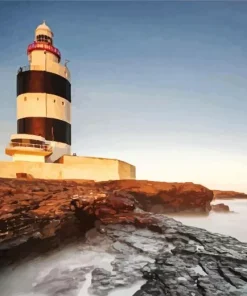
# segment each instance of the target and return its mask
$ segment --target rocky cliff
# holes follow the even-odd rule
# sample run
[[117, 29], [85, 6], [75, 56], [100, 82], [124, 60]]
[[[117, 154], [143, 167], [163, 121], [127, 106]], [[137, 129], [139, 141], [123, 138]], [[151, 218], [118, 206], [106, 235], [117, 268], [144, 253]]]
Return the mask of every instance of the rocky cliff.
[[[246, 295], [247, 275], [247, 245], [236, 240], [222, 235], [212, 234], [202, 229], [185, 226], [175, 220], [167, 218], [163, 215], [150, 213], [154, 206], [158, 205], [158, 212], [172, 210], [173, 203], [176, 211], [196, 209], [207, 212], [209, 203], [212, 199], [213, 193], [204, 187], [190, 183], [181, 184], [177, 183], [171, 184], [167, 183], [143, 181], [133, 181], [87, 182], [1, 179], [0, 196], [0, 264], [3, 270], [8, 265], [14, 262], [22, 264], [23, 259], [60, 246], [86, 235], [85, 245], [92, 247], [98, 246], [98, 251], [105, 249], [116, 256], [112, 262], [113, 272], [91, 266], [74, 268], [67, 266], [65, 270], [55, 270], [36, 283], [32, 290], [33, 295], [52, 295], [76, 296], [79, 284], [84, 281], [86, 273], [91, 273], [92, 278], [90, 290], [100, 296], [107, 296], [108, 292], [120, 286], [124, 287], [143, 278], [146, 282], [134, 296], [176, 296]], [[136, 258], [140, 255], [144, 256], [140, 263]], [[93, 236], [88, 233], [94, 232]]]
[[187, 212], [198, 212], [205, 213], [210, 211], [210, 203], [213, 198], [213, 192], [203, 186], [192, 183], [177, 183], [155, 182], [149, 181], [127, 180], [115, 181], [101, 182], [96, 185], [102, 188], [112, 191], [112, 190], [116, 190], [131, 194], [139, 203], [142, 209], [148, 212], [156, 213]]
[[[72, 226], [79, 220], [75, 216], [74, 212], [78, 204], [73, 201], [80, 196], [80, 204], [84, 201], [88, 203], [83, 218], [88, 223], [81, 223], [86, 228], [90, 228], [95, 218], [102, 220], [106, 217], [114, 217], [118, 214], [124, 212], [130, 212], [137, 208], [148, 212], [161, 213], [179, 211], [194, 211], [207, 212], [210, 208], [210, 202], [213, 196], [212, 192], [203, 186], [190, 183], [168, 183], [130, 180], [122, 181], [97, 182], [89, 181], [57, 181], [35, 180], [11, 179], [0, 179], [0, 249], [5, 249], [5, 246], [20, 246], [27, 241], [41, 239], [52, 237], [57, 232], [61, 232], [63, 236], [67, 236], [67, 229], [69, 229], [68, 236], [70, 237], [79, 229]], [[96, 208], [94, 211], [90, 206], [93, 201]], [[133, 217], [123, 218], [124, 219], [134, 219]], [[123, 219], [119, 216], [116, 220]], [[92, 211], [94, 216], [92, 219]]]
[[217, 190], [213, 190], [214, 198], [215, 199], [236, 199], [234, 198], [239, 199], [247, 199], [247, 194], [239, 192], [231, 191], [225, 191]]

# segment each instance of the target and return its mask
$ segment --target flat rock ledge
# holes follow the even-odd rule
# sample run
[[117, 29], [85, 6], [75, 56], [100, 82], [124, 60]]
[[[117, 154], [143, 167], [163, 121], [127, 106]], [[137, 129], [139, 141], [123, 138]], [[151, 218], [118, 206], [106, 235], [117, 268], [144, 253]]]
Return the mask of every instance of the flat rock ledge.
[[214, 199], [243, 199], [247, 199], [247, 195], [246, 193], [231, 191], [214, 190], [213, 191], [214, 195]]
[[[123, 185], [117, 181], [114, 188], [114, 182], [80, 182], [35, 181], [12, 180], [2, 179], [0, 193], [0, 263], [3, 270], [7, 265], [18, 262], [21, 258], [31, 259], [30, 255], [39, 254], [63, 245], [66, 241], [84, 237], [83, 245], [89, 247], [98, 247], [99, 251], [104, 250], [115, 255], [115, 259], [111, 263], [113, 268], [112, 272], [104, 269], [89, 266], [72, 270], [54, 271], [35, 286], [33, 292], [40, 293], [48, 296], [61, 295], [76, 296], [76, 289], [79, 282], [84, 282], [86, 272], [91, 272], [92, 280], [89, 290], [100, 296], [106, 296], [109, 292], [118, 287], [125, 287], [140, 280], [146, 281], [133, 296], [200, 296], [247, 295], [247, 245], [231, 237], [211, 233], [202, 229], [186, 226], [161, 214], [153, 214], [144, 207], [140, 196], [144, 194], [138, 184]], [[169, 195], [156, 186], [148, 182], [150, 191], [147, 195], [160, 203], [161, 199], [158, 193], [163, 192], [163, 201], [179, 194], [179, 203], [185, 204], [182, 198], [193, 202], [192, 192], [199, 192], [199, 196], [208, 201], [213, 197], [211, 193], [202, 187], [198, 187], [193, 191], [191, 185], [166, 185], [173, 193]], [[47, 285], [51, 280], [58, 281], [60, 289], [64, 289], [64, 294], [56, 290], [56, 294], [48, 292]], [[65, 288], [61, 281], [62, 276], [65, 284], [67, 279], [71, 284]], [[139, 192], [136, 196], [133, 192]], [[134, 185], [138, 188], [133, 190]]]
[[[217, 234], [210, 233], [205, 230], [197, 228], [184, 226], [179, 222], [161, 215], [156, 215], [157, 223], [149, 225], [152, 230], [138, 228], [132, 225], [127, 226], [123, 229], [122, 225], [109, 225], [104, 228], [105, 234], [98, 234], [94, 239], [100, 241], [104, 245], [103, 241], [110, 241], [113, 249], [118, 250], [120, 254], [111, 265], [119, 267], [114, 269], [112, 273], [96, 270], [92, 274], [93, 281], [90, 288], [92, 292], [101, 291], [96, 295], [105, 296], [112, 289], [118, 287], [116, 279], [120, 278], [127, 283], [132, 283], [139, 280], [142, 276], [147, 282], [133, 296], [162, 296], [167, 295], [171, 296], [176, 295], [182, 296], [243, 295], [247, 295], [247, 244], [242, 243], [233, 238]], [[143, 259], [139, 261], [136, 259], [138, 255], [142, 255]], [[142, 268], [136, 264], [142, 265]], [[155, 228], [158, 232], [153, 231]], [[127, 272], [125, 271], [128, 265]]]

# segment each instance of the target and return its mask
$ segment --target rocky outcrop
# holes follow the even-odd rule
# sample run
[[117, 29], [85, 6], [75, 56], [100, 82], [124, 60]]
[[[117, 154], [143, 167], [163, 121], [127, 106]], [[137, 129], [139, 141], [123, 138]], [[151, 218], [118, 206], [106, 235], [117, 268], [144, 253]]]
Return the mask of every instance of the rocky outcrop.
[[[235, 296], [246, 295], [247, 277], [247, 245], [227, 236], [209, 233], [205, 230], [187, 226], [168, 218], [163, 215], [150, 213], [155, 204], [164, 206], [164, 212], [174, 204], [177, 210], [193, 209], [193, 207], [206, 210], [208, 205], [212, 198], [212, 192], [201, 186], [190, 183], [180, 184], [174, 184], [144, 181], [114, 181], [97, 183], [88, 181], [57, 181], [1, 179], [0, 196], [0, 264], [1, 268], [19, 259], [61, 246], [67, 241], [85, 236], [86, 240], [82, 245], [90, 249], [97, 248], [98, 252], [104, 251], [114, 255], [114, 260], [110, 263], [114, 270], [110, 271], [94, 266], [85, 266], [77, 267], [65, 266], [63, 270], [52, 270], [32, 286], [32, 295], [62, 295], [76, 296], [81, 282], [85, 281], [86, 274], [90, 273], [92, 278], [90, 290], [97, 295], [104, 296], [117, 287], [124, 287], [143, 279], [147, 281], [133, 296], [163, 296], [167, 295], [188, 296], [209, 296], [213, 295], [226, 296]], [[24, 264], [23, 260], [18, 264]]]
[[211, 208], [211, 210], [215, 212], [229, 212], [230, 210], [229, 206], [222, 203], [219, 204], [211, 205], [212, 210]]
[[215, 199], [247, 199], [247, 194], [239, 192], [231, 191], [227, 191], [213, 190], [214, 197], [212, 198]]
[[185, 226], [180, 223], [161, 215], [156, 215], [157, 232], [146, 229], [140, 229], [132, 225], [110, 224], [104, 226], [104, 234], [92, 228], [87, 234], [85, 244], [81, 246], [81, 251], [86, 252], [88, 248], [99, 256], [103, 256], [106, 251], [114, 257], [111, 262], [112, 270], [107, 270], [101, 267], [88, 265], [74, 268], [64, 266], [59, 270], [53, 269], [39, 281], [33, 289], [34, 294], [55, 295], [47, 292], [48, 288], [53, 282], [53, 288], [58, 294], [63, 292], [65, 296], [77, 296], [75, 288], [85, 281], [85, 274], [91, 274], [91, 283], [89, 290], [93, 295], [106, 296], [117, 288], [123, 288], [144, 279], [145, 281], [136, 293], [124, 295], [143, 296], [173, 296], [210, 296], [214, 295], [225, 296], [242, 296], [246, 295], [247, 276], [246, 272], [247, 268], [246, 251], [247, 245], [240, 242], [235, 239], [221, 235], [210, 233], [202, 229]]
[[141, 208], [147, 212], [158, 213], [185, 212], [200, 212], [204, 213], [210, 211], [210, 203], [213, 198], [213, 192], [203, 186], [191, 183], [177, 183], [155, 182], [149, 181], [127, 180], [101, 182], [97, 185], [107, 190], [113, 190], [130, 194], [138, 201]]
[[[0, 242], [1, 244], [0, 249], [4, 248], [5, 242], [12, 245], [19, 245], [32, 238], [38, 238], [42, 239], [54, 236], [54, 234], [64, 230], [69, 225], [75, 223], [75, 219], [74, 211], [77, 205], [70, 202], [74, 196], [80, 196], [80, 203], [86, 203], [84, 215], [92, 216], [92, 212], [98, 219], [133, 211], [134, 207], [148, 212], [161, 213], [184, 211], [195, 211], [208, 212], [213, 195], [213, 193], [205, 187], [191, 183], [171, 183], [140, 181], [131, 180], [102, 182], [96, 183], [92, 181], [55, 181], [39, 180], [9, 179], [0, 179]], [[82, 224], [85, 225], [91, 225], [89, 220]], [[128, 217], [117, 218], [120, 219], [135, 219]], [[82, 219], [90, 219], [83, 216]]]
[[[178, 222], [163, 215], [157, 215], [145, 214], [146, 222], [150, 221], [143, 228], [137, 227], [130, 223], [124, 225], [112, 223], [99, 225], [86, 233], [86, 241], [80, 244], [80, 250], [75, 254], [79, 259], [80, 253], [85, 254], [89, 250], [95, 253], [95, 256], [102, 257], [108, 254], [113, 257], [110, 263], [111, 270], [95, 265], [85, 265], [83, 260], [78, 260], [77, 265], [74, 261], [71, 267], [66, 260], [66, 265], [60, 264], [51, 268], [48, 272], [42, 271], [43, 276], [36, 279], [29, 295], [44, 295], [48, 296], [57, 295], [69, 296], [88, 295], [77, 293], [87, 278], [91, 278], [88, 289], [93, 295], [106, 296], [118, 288], [126, 288], [130, 285], [142, 281], [141, 287], [133, 293], [126, 293], [126, 295], [141, 296], [173, 296], [210, 296], [214, 295], [225, 296], [242, 296], [246, 295], [247, 276], [246, 272], [247, 268], [247, 244], [242, 243], [233, 238], [207, 232], [206, 230], [185, 226]], [[5, 290], [1, 289], [1, 296], [7, 296]], [[77, 211], [85, 211], [84, 206]], [[18, 286], [15, 291], [20, 291]]]
[[[247, 273], [246, 275], [247, 265], [246, 257], [247, 251], [247, 244], [241, 243], [235, 239], [221, 235], [209, 233], [205, 230], [192, 227], [185, 226], [175, 220], [167, 218], [162, 215], [156, 215], [156, 226], [159, 231], [155, 232], [145, 229], [141, 230], [131, 225], [124, 228], [120, 225], [110, 225], [106, 226], [104, 235], [97, 234], [87, 242], [93, 245], [96, 240], [102, 246], [111, 244], [112, 248], [119, 254], [112, 263], [114, 269], [112, 273], [97, 269], [92, 271], [92, 283], [90, 290], [100, 296], [106, 296], [109, 291], [118, 286], [118, 279], [121, 278], [122, 286], [126, 286], [143, 278], [147, 281], [133, 296], [150, 296], [157, 295], [161, 296], [170, 295], [185, 296], [240, 295], [246, 295]], [[138, 260], [140, 253], [143, 257]]]
[[[213, 195], [211, 191], [202, 186], [189, 183], [168, 183], [130, 180], [124, 181], [96, 182], [90, 181], [51, 181], [34, 179], [34, 180], [25, 179], [23, 175], [20, 175], [21, 179], [0, 179], [0, 253], [5, 254], [5, 258], [13, 260], [15, 254], [19, 254], [15, 249], [18, 245], [20, 254], [24, 256], [28, 253], [26, 245], [30, 243], [41, 250], [45, 249], [50, 246], [55, 246], [69, 238], [79, 236], [83, 232], [92, 227], [96, 218], [106, 222], [114, 216], [114, 223], [128, 221], [137, 225], [145, 223], [145, 215], [136, 212], [142, 210], [150, 212], [162, 213], [178, 211], [198, 211], [207, 212]], [[76, 208], [83, 206], [86, 205], [83, 213], [78, 214]], [[79, 227], [74, 227], [78, 221], [83, 221]], [[44, 247], [45, 242], [51, 237], [52, 244], [50, 240]], [[77, 205], [78, 201], [82, 205]], [[134, 214], [133, 209], [137, 209]]]

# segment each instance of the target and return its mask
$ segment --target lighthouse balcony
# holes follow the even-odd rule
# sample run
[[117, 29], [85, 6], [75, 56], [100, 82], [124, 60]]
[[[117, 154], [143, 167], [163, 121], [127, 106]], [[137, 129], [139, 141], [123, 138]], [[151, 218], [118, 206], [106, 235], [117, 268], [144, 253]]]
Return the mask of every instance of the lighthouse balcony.
[[23, 134], [19, 134], [15, 135], [12, 135], [11, 140], [11, 141], [7, 146], [5, 150], [6, 154], [12, 156], [16, 154], [32, 155], [43, 156], [43, 157], [51, 155], [53, 151], [51, 145], [46, 143], [44, 138], [40, 136], [31, 135]]
[[33, 71], [44, 71], [59, 75], [60, 76], [70, 81], [71, 77], [70, 72], [66, 65], [62, 65], [62, 64], [51, 61], [47, 62], [48, 61], [44, 61], [39, 64], [36, 64], [32, 63], [28, 65], [20, 67], [19, 68], [17, 71], [17, 74], [20, 75], [22, 74], [23, 76], [22, 72]]

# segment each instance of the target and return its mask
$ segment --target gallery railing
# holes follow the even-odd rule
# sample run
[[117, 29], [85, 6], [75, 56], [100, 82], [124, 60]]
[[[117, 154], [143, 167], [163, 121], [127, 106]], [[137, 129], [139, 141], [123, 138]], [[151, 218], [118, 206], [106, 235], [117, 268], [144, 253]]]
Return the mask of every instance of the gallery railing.
[[41, 70], [41, 66], [39, 65], [35, 65], [29, 66], [31, 65], [25, 65], [27, 66], [23, 66], [18, 69], [17, 73], [24, 72], [32, 70]]
[[22, 147], [33, 148], [39, 150], [48, 151], [48, 152], [52, 151], [52, 147], [50, 145], [46, 144], [38, 144], [22, 143], [14, 142], [10, 142], [9, 145], [10, 148]]

